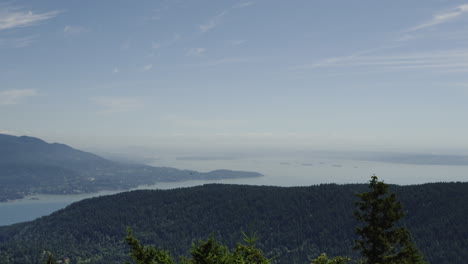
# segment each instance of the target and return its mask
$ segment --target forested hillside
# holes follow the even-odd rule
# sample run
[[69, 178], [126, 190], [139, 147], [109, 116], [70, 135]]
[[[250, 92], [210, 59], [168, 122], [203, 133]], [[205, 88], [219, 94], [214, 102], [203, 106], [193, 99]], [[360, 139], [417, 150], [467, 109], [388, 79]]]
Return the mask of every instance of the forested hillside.
[[[353, 216], [355, 193], [366, 191], [366, 185], [342, 185], [329, 184], [309, 187], [279, 187], [224, 185], [210, 185], [172, 190], [136, 191], [85, 200], [74, 204], [49, 216], [30, 222], [0, 228], [0, 258], [3, 263], [36, 263], [44, 250], [54, 252], [59, 259], [69, 257], [73, 263], [123, 263], [127, 256], [128, 249], [124, 240], [127, 227], [131, 227], [138, 238], [145, 244], [152, 244], [163, 249], [170, 249], [175, 256], [187, 253], [193, 241], [207, 238], [211, 232], [219, 240], [231, 247], [242, 238], [241, 231], [257, 231], [259, 236], [257, 246], [278, 263], [304, 263], [324, 252], [330, 255], [355, 256], [352, 247], [356, 236], [354, 231], [357, 223]], [[429, 263], [435, 264], [464, 263], [468, 256], [468, 227], [465, 222], [468, 215], [468, 183], [436, 183], [410, 186], [391, 186], [391, 191], [396, 192], [406, 211], [404, 223], [413, 234], [416, 243]]]

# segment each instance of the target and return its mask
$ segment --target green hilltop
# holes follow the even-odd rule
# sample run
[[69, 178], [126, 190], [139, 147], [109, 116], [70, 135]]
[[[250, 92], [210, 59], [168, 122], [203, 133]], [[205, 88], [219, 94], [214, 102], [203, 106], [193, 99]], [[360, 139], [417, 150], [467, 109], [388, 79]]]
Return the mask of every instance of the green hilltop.
[[[355, 194], [367, 191], [367, 185], [361, 184], [344, 185], [328, 184], [305, 187], [276, 187], [211, 184], [197, 187], [168, 190], [144, 190], [128, 192], [80, 201], [50, 215], [33, 221], [0, 228], [0, 258], [4, 264], [36, 263], [44, 251], [54, 252], [58, 259], [69, 258], [74, 263], [122, 263], [128, 259], [128, 247], [124, 239], [126, 227], [131, 227], [136, 237], [144, 244], [170, 250], [176, 256], [187, 254], [193, 242], [206, 238], [211, 234], [229, 248], [234, 248], [242, 238], [242, 232], [256, 231], [258, 235], [257, 245], [268, 258], [280, 263], [308, 263], [323, 252], [331, 256], [346, 256], [355, 258], [357, 254], [352, 248], [356, 239], [355, 228], [358, 224], [353, 215], [354, 203], [358, 199]], [[396, 192], [403, 205], [405, 215], [403, 224], [412, 232], [415, 242], [429, 264], [463, 263], [468, 257], [468, 227], [465, 222], [468, 215], [468, 183], [432, 183], [422, 185], [402, 186], [390, 185], [390, 191]]]

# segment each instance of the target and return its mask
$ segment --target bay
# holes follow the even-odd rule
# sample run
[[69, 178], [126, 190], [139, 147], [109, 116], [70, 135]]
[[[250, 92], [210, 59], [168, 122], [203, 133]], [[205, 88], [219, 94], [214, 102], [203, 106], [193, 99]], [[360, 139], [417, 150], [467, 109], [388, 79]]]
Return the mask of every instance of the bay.
[[[263, 177], [251, 178], [201, 181], [169, 182], [140, 186], [134, 189], [168, 189], [188, 187], [211, 183], [262, 185], [285, 186], [306, 186], [327, 183], [336, 183], [340, 184], [353, 183], [364, 183], [368, 181], [371, 175], [375, 174], [388, 183], [404, 185], [434, 182], [444, 182], [467, 181], [468, 177], [468, 166], [432, 165], [418, 165], [343, 159], [331, 159], [307, 157], [280, 157], [273, 157], [225, 158], [221, 157], [203, 158], [186, 158], [168, 157], [160, 159], [149, 165], [158, 166], [163, 166], [207, 172], [218, 169], [224, 169], [248, 171], [255, 171], [263, 174]], [[97, 193], [73, 195], [37, 195], [29, 196], [23, 199], [0, 204], [0, 226], [33, 220], [63, 208], [72, 203], [87, 198], [117, 193], [121, 191], [103, 191]]]

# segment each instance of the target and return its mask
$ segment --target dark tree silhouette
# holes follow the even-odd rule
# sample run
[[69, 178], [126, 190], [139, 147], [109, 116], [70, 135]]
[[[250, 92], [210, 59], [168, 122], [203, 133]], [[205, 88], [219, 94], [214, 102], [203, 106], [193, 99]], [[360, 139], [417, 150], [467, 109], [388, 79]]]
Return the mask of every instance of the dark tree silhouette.
[[381, 181], [379, 181], [377, 176], [372, 175], [369, 185], [370, 191], [358, 194], [357, 195], [361, 200], [356, 203], [355, 217], [364, 223], [355, 229], [361, 239], [355, 241], [355, 249], [360, 250], [361, 254], [364, 258], [364, 263], [369, 264], [423, 264], [422, 255], [416, 247], [412, 239], [411, 234], [407, 228], [398, 224], [398, 222], [404, 215], [401, 202], [399, 201], [394, 193], [388, 194], [388, 185]]

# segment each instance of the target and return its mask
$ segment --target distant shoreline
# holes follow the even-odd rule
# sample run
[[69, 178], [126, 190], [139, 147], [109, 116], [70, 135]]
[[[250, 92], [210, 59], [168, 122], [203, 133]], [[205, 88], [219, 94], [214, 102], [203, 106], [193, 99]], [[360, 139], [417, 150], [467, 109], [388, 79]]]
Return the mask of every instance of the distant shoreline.
[[[105, 195], [109, 194], [113, 194], [122, 192], [149, 188], [150, 189], [156, 188], [161, 184], [181, 183], [197, 181], [202, 182], [209, 182], [226, 180], [241, 179], [264, 177], [264, 175], [260, 173], [256, 172], [239, 171], [223, 170], [216, 170], [203, 174], [210, 174], [214, 176], [218, 173], [228, 172], [232, 174], [238, 176], [230, 176], [217, 178], [213, 177], [209, 177], [205, 179], [188, 179], [172, 181], [162, 181], [145, 184], [142, 184], [127, 188], [123, 189], [103, 189], [95, 191], [88, 192], [60, 193], [43, 193], [39, 192], [33, 193], [28, 193], [21, 196], [17, 198], [0, 200], [0, 204], [10, 203], [14, 203], [18, 201], [31, 200], [37, 201], [41, 199], [34, 196], [40, 195], [63, 196], [68, 196], [68, 197], [76, 195], [78, 196], [85, 195], [90, 195], [90, 197], [96, 196], [102, 193]], [[238, 175], [246, 175], [243, 177]]]

